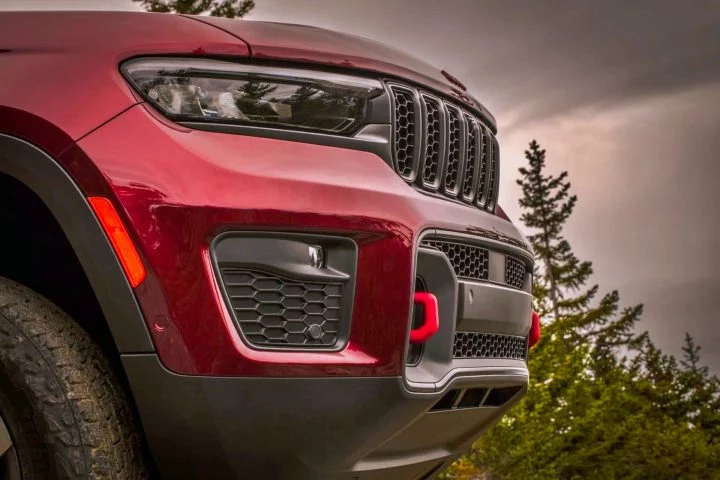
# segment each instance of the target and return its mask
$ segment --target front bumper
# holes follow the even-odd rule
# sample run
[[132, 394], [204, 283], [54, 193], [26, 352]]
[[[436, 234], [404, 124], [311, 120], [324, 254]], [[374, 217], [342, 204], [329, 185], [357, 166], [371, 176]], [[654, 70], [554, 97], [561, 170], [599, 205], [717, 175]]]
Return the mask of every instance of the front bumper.
[[265, 478], [375, 480], [428, 478], [439, 472], [523, 395], [528, 373], [522, 368], [484, 368], [471, 378], [455, 379], [446, 385], [451, 389], [481, 385], [500, 388], [521, 386], [515, 395], [500, 407], [467, 408], [451, 410], [431, 410], [443, 394], [416, 394], [408, 392], [400, 377], [252, 378], [185, 376], [168, 372], [155, 355], [125, 355], [123, 361], [154, 459], [164, 478], [184, 479], [205, 478]]
[[[157, 354], [124, 354], [123, 360], [149, 444], [161, 472], [168, 478], [214, 478], [266, 476], [270, 478], [422, 478], [449, 461], [523, 395], [529, 377], [524, 359], [454, 358], [451, 339], [460, 320], [472, 330], [526, 336], [530, 326], [530, 294], [504, 286], [459, 280], [446, 259], [419, 246], [424, 234], [442, 232], [468, 239], [495, 251], [522, 255], [523, 237], [511, 223], [477, 209], [424, 195], [407, 186], [384, 161], [372, 153], [282, 140], [190, 130], [163, 121], [139, 104], [84, 138], [78, 145], [96, 164], [121, 206], [149, 274], [136, 290]], [[215, 239], [240, 232], [296, 236], [308, 234], [348, 239], [357, 247], [352, 312], [343, 349], [332, 351], [254, 349], [240, 333], [215, 270], [212, 246]], [[414, 286], [419, 275], [440, 298], [441, 330], [427, 342], [420, 362], [407, 365]], [[487, 306], [478, 309], [465, 303], [458, 314], [458, 291], [471, 292]], [[85, 187], [85, 194], [101, 193]]]

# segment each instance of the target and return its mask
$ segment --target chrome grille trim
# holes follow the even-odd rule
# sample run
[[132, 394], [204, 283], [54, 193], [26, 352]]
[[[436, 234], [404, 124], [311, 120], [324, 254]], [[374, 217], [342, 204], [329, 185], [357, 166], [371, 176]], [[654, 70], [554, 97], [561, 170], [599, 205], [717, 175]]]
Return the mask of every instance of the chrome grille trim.
[[493, 213], [497, 201], [499, 178], [499, 150], [495, 136], [478, 115], [463, 107], [459, 102], [443, 99], [426, 91], [395, 82], [387, 84], [391, 94], [393, 139], [392, 146], [393, 164], [397, 174], [408, 183], [421, 190], [440, 195]]

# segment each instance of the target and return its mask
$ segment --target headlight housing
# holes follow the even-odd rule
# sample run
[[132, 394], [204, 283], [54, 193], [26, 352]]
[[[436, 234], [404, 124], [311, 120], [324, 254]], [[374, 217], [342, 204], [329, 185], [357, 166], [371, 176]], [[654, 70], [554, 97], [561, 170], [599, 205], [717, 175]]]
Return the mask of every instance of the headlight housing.
[[382, 94], [384, 86], [377, 80], [329, 72], [238, 63], [217, 60], [165, 58], [145, 58], [128, 61], [122, 67], [122, 71], [139, 93], [166, 116], [174, 121], [224, 123], [346, 134], [351, 133], [361, 126], [366, 118], [370, 99]]

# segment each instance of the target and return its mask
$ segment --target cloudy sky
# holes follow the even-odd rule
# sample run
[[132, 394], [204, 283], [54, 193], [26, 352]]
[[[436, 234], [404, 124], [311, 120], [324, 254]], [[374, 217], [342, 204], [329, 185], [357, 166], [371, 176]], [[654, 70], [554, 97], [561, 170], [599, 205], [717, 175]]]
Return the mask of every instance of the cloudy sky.
[[[704, 362], [720, 372], [720, 315], [713, 309], [720, 292], [720, 220], [714, 209], [720, 207], [720, 4], [716, 1], [529, 1], [521, 2], [466, 0], [257, 0], [249, 19], [309, 24], [361, 35], [398, 47], [451, 72], [463, 81], [498, 119], [503, 157], [502, 204], [513, 218], [519, 217], [515, 180], [527, 143], [535, 137], [547, 151], [550, 172], [568, 171], [579, 203], [565, 233], [580, 257], [594, 261], [595, 278], [602, 290], [619, 289], [624, 304], [645, 303], [643, 325], [663, 349], [677, 354], [685, 330], [696, 336], [703, 348]], [[138, 9], [130, 0], [0, 0], [0, 8]]]

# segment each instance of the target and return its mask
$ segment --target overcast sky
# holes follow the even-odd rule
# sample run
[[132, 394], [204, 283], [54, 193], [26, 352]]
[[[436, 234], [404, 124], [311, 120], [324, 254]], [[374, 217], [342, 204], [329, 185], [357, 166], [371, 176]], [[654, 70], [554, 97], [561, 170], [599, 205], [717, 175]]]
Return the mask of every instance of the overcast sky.
[[[503, 162], [501, 202], [513, 219], [519, 218], [515, 181], [528, 142], [535, 137], [546, 149], [549, 171], [568, 170], [579, 203], [565, 233], [580, 258], [592, 260], [601, 290], [619, 289], [623, 304], [645, 303], [642, 327], [648, 329], [656, 343], [666, 351], [678, 353], [685, 330], [691, 332], [702, 346], [704, 362], [720, 372], [720, 316], [714, 309], [720, 294], [720, 221], [716, 212], [720, 202], [720, 1], [528, 1], [524, 2], [455, 0], [255, 0], [257, 6], [248, 18], [315, 25], [368, 37], [398, 47], [451, 72], [465, 83], [498, 119]], [[0, 8], [138, 9], [130, 0], [0, 0]]]

